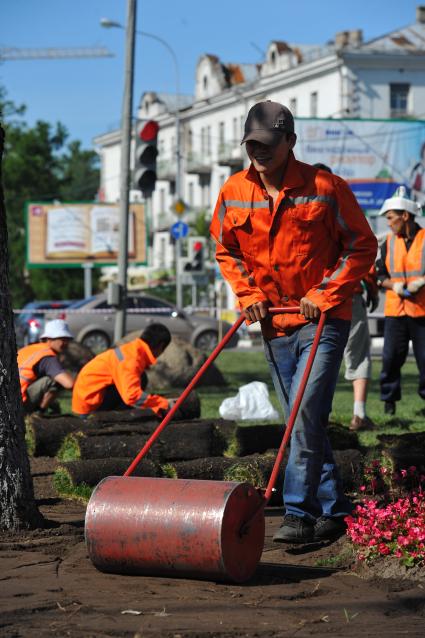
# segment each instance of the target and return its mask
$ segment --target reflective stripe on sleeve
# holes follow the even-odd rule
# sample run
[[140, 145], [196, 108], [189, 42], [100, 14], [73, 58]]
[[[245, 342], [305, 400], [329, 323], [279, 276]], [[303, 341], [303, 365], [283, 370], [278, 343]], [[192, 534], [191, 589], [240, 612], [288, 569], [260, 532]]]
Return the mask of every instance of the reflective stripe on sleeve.
[[121, 350], [119, 346], [118, 346], [114, 348], [114, 351], [119, 361], [123, 361], [124, 359], [124, 357]]
[[149, 395], [147, 392], [142, 392], [142, 394], [140, 398], [134, 403], [134, 407], [135, 406], [139, 407], [143, 405], [143, 404], [147, 399]]

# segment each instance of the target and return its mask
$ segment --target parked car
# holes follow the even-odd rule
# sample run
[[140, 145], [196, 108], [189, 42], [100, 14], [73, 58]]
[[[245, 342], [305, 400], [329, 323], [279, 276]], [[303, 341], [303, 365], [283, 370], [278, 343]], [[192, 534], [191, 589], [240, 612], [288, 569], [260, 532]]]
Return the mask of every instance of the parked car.
[[[216, 319], [194, 314], [189, 314], [170, 303], [154, 296], [137, 293], [129, 293], [127, 299], [127, 309], [126, 332], [141, 331], [152, 322], [160, 322], [167, 326], [173, 336], [180, 337], [203, 351], [212, 351], [217, 344], [220, 334], [224, 335], [232, 326], [227, 322], [220, 322]], [[100, 294], [70, 305], [67, 309], [64, 316], [76, 340], [89, 348], [96, 353], [100, 352], [111, 346], [114, 340], [115, 309], [109, 305], [105, 294]], [[234, 334], [226, 347], [236, 347], [238, 340], [238, 335]]]
[[45, 311], [50, 310], [52, 311], [50, 318], [62, 318], [62, 310], [75, 302], [75, 300], [60, 300], [56, 301], [35, 301], [27, 303], [22, 309], [20, 313], [15, 318], [15, 328], [17, 347], [19, 348], [32, 343], [38, 342], [44, 329], [45, 319]]

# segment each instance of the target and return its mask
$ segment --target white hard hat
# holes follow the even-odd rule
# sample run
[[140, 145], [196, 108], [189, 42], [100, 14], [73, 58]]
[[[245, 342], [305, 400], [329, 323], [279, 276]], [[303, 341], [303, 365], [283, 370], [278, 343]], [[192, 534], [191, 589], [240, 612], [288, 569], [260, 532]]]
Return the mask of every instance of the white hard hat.
[[399, 186], [392, 197], [385, 200], [378, 215], [385, 215], [389, 210], [402, 211], [406, 211], [414, 215], [419, 215], [422, 210], [421, 204], [412, 200], [407, 197], [406, 188], [403, 186]]
[[71, 333], [67, 324], [64, 320], [59, 319], [55, 319], [46, 323], [43, 334], [40, 337], [40, 339], [51, 339], [66, 338], [73, 339], [73, 335]]

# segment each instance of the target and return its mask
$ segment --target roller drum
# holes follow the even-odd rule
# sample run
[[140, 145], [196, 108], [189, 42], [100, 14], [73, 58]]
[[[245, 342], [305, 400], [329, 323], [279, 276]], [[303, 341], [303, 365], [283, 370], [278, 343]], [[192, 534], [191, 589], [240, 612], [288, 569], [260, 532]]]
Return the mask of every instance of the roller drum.
[[[261, 557], [264, 543], [265, 523], [261, 496], [253, 486], [247, 483], [138, 477], [107, 477], [96, 488], [88, 504], [85, 526], [86, 542], [90, 559], [99, 570], [114, 573], [191, 577], [227, 581], [244, 582], [252, 576]], [[248, 526], [243, 525], [259, 510]]]

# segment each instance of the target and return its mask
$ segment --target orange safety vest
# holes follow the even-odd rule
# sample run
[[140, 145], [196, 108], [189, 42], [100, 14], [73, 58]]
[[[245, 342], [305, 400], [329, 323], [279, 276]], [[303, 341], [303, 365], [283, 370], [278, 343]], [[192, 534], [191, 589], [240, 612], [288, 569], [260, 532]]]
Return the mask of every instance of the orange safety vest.
[[73, 387], [72, 402], [72, 410], [78, 414], [88, 414], [98, 409], [102, 403], [107, 386], [115, 385], [124, 403], [132, 407], [149, 408], [156, 412], [168, 408], [168, 401], [163, 397], [146, 393], [141, 386], [141, 376], [145, 369], [156, 363], [156, 359], [153, 355], [147, 343], [140, 339], [135, 340], [108, 350], [98, 355], [86, 364], [79, 373]]
[[17, 358], [19, 375], [21, 392], [23, 402], [27, 401], [27, 389], [37, 378], [37, 376], [34, 368], [41, 359], [47, 356], [57, 356], [56, 352], [50, 348], [44, 343], [36, 343], [24, 347], [19, 350], [17, 354]]
[[[241, 308], [247, 308], [257, 302], [268, 302], [274, 306], [295, 306], [305, 296], [331, 317], [351, 320], [352, 295], [360, 280], [366, 276], [375, 259], [377, 242], [366, 218], [347, 184], [339, 177], [297, 161], [291, 151], [284, 177], [284, 184], [273, 207], [266, 190], [253, 166], [230, 177], [221, 189], [211, 224], [211, 233], [216, 242], [216, 257], [224, 278], [229, 282], [238, 298]], [[274, 315], [262, 322], [263, 336], [269, 338], [285, 334], [307, 322], [303, 315]]]
[[[407, 250], [404, 239], [391, 233], [387, 236], [386, 243], [387, 251], [385, 264], [390, 277], [393, 282], [401, 282], [407, 284], [417, 278], [425, 276], [425, 229], [419, 229], [415, 236], [409, 250]], [[425, 287], [422, 287], [414, 296], [406, 298], [402, 298], [392, 290], [386, 290], [386, 295], [384, 311], [386, 316], [397, 317], [405, 316], [416, 317], [421, 317], [425, 316]]]

